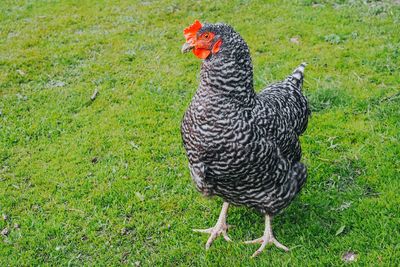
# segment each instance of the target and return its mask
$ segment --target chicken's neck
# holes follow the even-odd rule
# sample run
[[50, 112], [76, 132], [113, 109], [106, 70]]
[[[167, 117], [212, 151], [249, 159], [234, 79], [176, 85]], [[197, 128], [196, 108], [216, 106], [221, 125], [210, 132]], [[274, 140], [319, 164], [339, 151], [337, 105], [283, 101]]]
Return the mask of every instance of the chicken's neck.
[[203, 62], [201, 69], [200, 79], [201, 79], [197, 94], [203, 98], [216, 97], [225, 98], [230, 101], [238, 103], [242, 106], [249, 106], [253, 104], [256, 95], [253, 86], [253, 71], [251, 59], [249, 55], [245, 55], [240, 58], [235, 57], [229, 58], [216, 58], [212, 60]]

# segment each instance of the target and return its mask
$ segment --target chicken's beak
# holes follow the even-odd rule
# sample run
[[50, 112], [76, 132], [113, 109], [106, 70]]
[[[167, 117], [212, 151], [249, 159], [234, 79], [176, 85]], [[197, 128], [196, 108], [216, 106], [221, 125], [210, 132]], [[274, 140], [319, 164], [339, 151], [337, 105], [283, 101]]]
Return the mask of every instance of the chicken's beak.
[[185, 43], [182, 47], [181, 52], [184, 53], [191, 51], [194, 47], [195, 46], [189, 43]]

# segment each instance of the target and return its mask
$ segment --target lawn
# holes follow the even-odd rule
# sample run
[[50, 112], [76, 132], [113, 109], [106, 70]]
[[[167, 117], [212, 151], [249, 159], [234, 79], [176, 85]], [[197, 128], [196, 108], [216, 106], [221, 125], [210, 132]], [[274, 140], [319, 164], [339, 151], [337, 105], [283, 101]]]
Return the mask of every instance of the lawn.
[[[0, 266], [52, 265], [211, 266], [334, 266], [347, 264], [341, 259], [345, 253], [355, 253], [356, 260], [351, 265], [400, 266], [400, 31], [400, 1], [267, 1], [146, 1], [5, 1], [0, 4]], [[304, 90], [311, 103], [313, 115], [302, 139], [303, 159], [309, 170], [308, 181], [298, 198], [274, 220], [273, 226], [277, 239], [292, 249], [288, 254], [274, 247], [263, 252], [258, 258], [249, 259], [258, 246], [241, 243], [261, 236], [264, 225], [263, 216], [242, 206], [229, 209], [228, 222], [236, 226], [230, 232], [233, 243], [218, 239], [208, 252], [203, 249], [208, 236], [192, 232], [192, 228], [206, 228], [215, 224], [222, 204], [220, 199], [205, 199], [195, 190], [190, 177], [179, 131], [181, 119], [198, 85], [200, 61], [191, 54], [181, 54], [180, 49], [185, 40], [181, 31], [195, 20], [230, 23], [244, 38], [250, 47], [254, 66], [255, 86], [258, 91], [269, 83], [283, 79], [302, 61], [308, 62]], [[99, 92], [94, 100], [90, 100], [95, 89]]]

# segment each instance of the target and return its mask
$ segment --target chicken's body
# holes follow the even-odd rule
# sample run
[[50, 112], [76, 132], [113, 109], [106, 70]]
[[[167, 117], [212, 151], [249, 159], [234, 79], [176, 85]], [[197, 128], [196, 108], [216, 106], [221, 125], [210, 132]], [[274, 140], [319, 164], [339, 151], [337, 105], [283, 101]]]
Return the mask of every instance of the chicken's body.
[[306, 129], [309, 113], [307, 101], [301, 91], [303, 79], [304, 64], [300, 65], [286, 80], [269, 86], [257, 95], [253, 88], [253, 70], [248, 47], [240, 36], [229, 26], [221, 24], [203, 26], [200, 32], [211, 30], [222, 37], [222, 46], [217, 56], [212, 56], [203, 61], [199, 87], [191, 103], [184, 116], [181, 127], [183, 142], [187, 152], [191, 174], [198, 190], [205, 195], [218, 195], [226, 202], [254, 208], [264, 214], [272, 216], [287, 206], [299, 191], [304, 183], [307, 175], [305, 166], [300, 162], [301, 154], [299, 136]]

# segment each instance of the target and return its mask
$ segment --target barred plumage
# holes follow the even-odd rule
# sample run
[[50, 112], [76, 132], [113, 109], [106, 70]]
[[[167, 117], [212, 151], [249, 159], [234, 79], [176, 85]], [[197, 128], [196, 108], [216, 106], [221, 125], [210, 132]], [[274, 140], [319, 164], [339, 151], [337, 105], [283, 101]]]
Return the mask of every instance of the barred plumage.
[[310, 112], [307, 101], [302, 92], [303, 75], [305, 64], [301, 64], [291, 75], [281, 82], [273, 84], [256, 94], [253, 88], [253, 68], [248, 47], [239, 34], [226, 24], [204, 24], [195, 36], [200, 36], [204, 33], [212, 32], [223, 42], [218, 53], [212, 54], [203, 61], [201, 69], [200, 84], [184, 116], [181, 126], [183, 142], [187, 153], [191, 175], [198, 190], [205, 195], [217, 195], [229, 203], [251, 207], [265, 214], [274, 215], [287, 206], [303, 186], [307, 176], [306, 167], [300, 162], [301, 152], [299, 137], [306, 129]]

